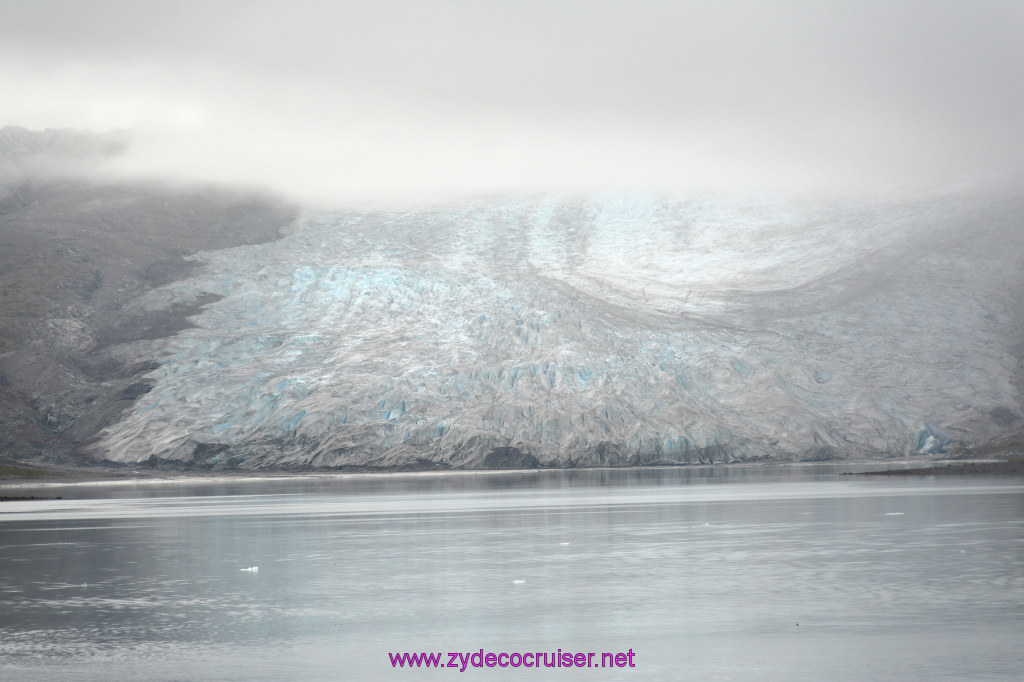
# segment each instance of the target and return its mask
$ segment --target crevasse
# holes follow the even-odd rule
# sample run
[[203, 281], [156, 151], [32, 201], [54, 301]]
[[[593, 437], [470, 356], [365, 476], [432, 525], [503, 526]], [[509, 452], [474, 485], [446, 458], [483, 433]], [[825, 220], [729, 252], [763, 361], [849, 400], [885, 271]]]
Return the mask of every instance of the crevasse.
[[506, 199], [404, 212], [324, 212], [308, 214], [277, 242], [202, 254], [206, 266], [197, 277], [158, 290], [136, 304], [142, 309], [218, 294], [184, 333], [122, 350], [160, 365], [148, 378], [154, 385], [121, 420], [103, 433], [95, 452], [114, 461], [140, 461], [150, 457], [251, 466], [394, 466], [425, 460], [451, 466], [478, 466], [490, 453], [510, 448], [550, 465], [614, 465], [737, 460], [764, 456], [790, 459], [934, 452], [951, 443], [995, 435], [992, 410], [1019, 411], [1009, 330], [1019, 329], [1021, 229], [1001, 214], [979, 217], [977, 203], [964, 199], [835, 204], [646, 196], [553, 197]]

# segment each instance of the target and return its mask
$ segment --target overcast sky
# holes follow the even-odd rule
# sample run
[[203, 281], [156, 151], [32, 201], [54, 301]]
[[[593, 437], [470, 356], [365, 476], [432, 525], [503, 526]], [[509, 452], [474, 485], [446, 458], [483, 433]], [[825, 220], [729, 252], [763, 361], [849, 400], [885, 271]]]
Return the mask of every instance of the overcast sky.
[[876, 1], [672, 2], [387, 0], [303, 2], [0, 0], [0, 123], [30, 127], [131, 128], [136, 140], [121, 170], [269, 184], [300, 198], [336, 202], [369, 197], [439, 196], [448, 193], [559, 189], [888, 190], [1022, 172], [1024, 163], [1024, 1]]

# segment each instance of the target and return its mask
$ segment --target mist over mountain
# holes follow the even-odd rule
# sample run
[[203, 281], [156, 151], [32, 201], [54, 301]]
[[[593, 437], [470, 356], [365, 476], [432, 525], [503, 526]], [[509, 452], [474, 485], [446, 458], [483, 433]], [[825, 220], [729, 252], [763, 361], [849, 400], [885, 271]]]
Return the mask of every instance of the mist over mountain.
[[930, 455], [1020, 431], [1024, 313], [1024, 200], [1012, 186], [861, 200], [754, 198], [735, 195], [634, 193], [506, 195], [400, 210], [305, 210], [258, 193], [221, 188], [114, 182], [84, 171], [119, 153], [118, 136], [5, 128], [0, 134], [5, 170], [0, 215], [3, 454], [42, 461], [172, 462], [209, 468], [597, 466]]

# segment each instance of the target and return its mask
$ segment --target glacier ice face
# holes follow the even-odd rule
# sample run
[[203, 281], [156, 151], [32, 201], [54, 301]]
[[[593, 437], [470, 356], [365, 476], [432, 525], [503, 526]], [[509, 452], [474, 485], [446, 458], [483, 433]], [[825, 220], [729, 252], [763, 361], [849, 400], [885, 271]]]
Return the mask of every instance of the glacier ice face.
[[311, 212], [277, 242], [206, 253], [202, 275], [159, 289], [136, 303], [141, 310], [218, 295], [189, 329], [173, 337], [120, 350], [160, 364], [149, 377], [155, 384], [120, 422], [105, 430], [95, 450], [116, 462], [162, 458], [254, 466], [395, 466], [423, 459], [451, 466], [477, 466], [495, 449], [514, 448], [547, 464], [617, 465], [734, 460], [762, 456], [794, 458], [932, 452], [949, 443], [997, 434], [990, 412], [1019, 414], [1012, 340], [1021, 323], [1022, 215], [989, 196], [912, 202], [826, 204], [641, 196], [512, 198], [415, 212]]

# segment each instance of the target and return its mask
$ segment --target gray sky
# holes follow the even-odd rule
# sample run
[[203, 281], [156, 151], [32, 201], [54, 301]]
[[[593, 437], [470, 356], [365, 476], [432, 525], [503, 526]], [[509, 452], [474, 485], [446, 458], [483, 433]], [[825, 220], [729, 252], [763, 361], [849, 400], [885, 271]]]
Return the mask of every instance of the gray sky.
[[453, 192], [561, 189], [887, 190], [1021, 173], [1024, 161], [1024, 1], [944, 1], [608, 2], [592, 0], [285, 2], [0, 1], [0, 123], [30, 127], [131, 128], [137, 137], [131, 153], [121, 161], [121, 171], [269, 184], [301, 198], [337, 202], [369, 197], [434, 197]]

